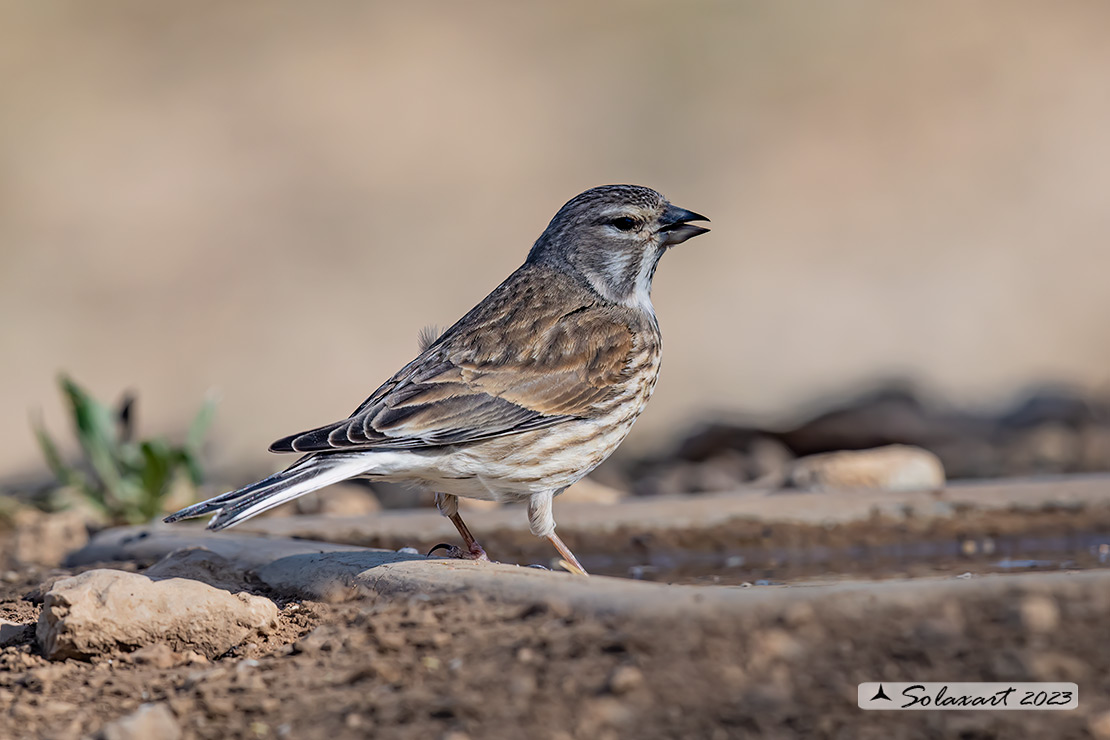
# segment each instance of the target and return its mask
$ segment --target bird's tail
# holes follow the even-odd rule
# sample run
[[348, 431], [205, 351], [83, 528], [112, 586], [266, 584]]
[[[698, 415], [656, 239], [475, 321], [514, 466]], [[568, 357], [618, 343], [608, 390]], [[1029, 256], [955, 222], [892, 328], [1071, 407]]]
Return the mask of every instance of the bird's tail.
[[217, 530], [232, 526], [288, 501], [331, 484], [366, 473], [368, 469], [366, 456], [328, 455], [309, 455], [293, 464], [290, 468], [240, 489], [223, 494], [185, 508], [166, 517], [164, 521], [168, 523], [201, 516], [215, 512], [215, 516], [208, 522], [207, 529]]

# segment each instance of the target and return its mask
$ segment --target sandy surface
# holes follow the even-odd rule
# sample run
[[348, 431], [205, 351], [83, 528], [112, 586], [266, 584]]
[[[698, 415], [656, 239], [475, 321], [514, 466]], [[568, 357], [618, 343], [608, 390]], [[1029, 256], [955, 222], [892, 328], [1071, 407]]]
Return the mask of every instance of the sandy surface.
[[[225, 558], [231, 587], [271, 598], [281, 607], [278, 629], [237, 646], [213, 661], [154, 647], [53, 664], [42, 658], [29, 633], [0, 652], [0, 736], [74, 738], [95, 732], [147, 703], [164, 705], [185, 738], [515, 738], [728, 737], [913, 738], [1110, 738], [1110, 653], [1101, 649], [1110, 602], [1110, 522], [1101, 478], [981, 486], [985, 506], [951, 506], [944, 516], [843, 515], [836, 523], [814, 516], [772, 517], [780, 502], [769, 503], [765, 518], [714, 519], [712, 499], [688, 506], [689, 519], [652, 522], [644, 503], [597, 508], [618, 526], [589, 527], [585, 509], [564, 534], [590, 564], [647, 580], [718, 585], [676, 586], [601, 577], [588, 579], [516, 566], [452, 561], [247, 533], [206, 534], [187, 526], [105, 532], [78, 556], [83, 565], [59, 569], [1, 562], [0, 616], [21, 624], [36, 620], [42, 593], [56, 577], [91, 567], [142, 569], [181, 545], [202, 544]], [[856, 707], [856, 685], [862, 681], [1071, 681], [1080, 685], [1080, 709], [1068, 712], [863, 712]], [[508, 562], [547, 562], [548, 555], [520, 527], [492, 529], [486, 545]], [[850, 495], [823, 494], [821, 505], [850, 509]], [[399, 536], [411, 544], [420, 538], [418, 525]], [[0, 538], [0, 553], [9, 553], [7, 534]]]
[[[49, 664], [26, 645], [0, 650], [0, 733], [30, 737], [78, 737], [149, 702], [166, 703], [188, 738], [269, 737], [339, 738], [375, 736], [412, 738], [623, 737], [887, 737], [1088, 737], [1109, 710], [1106, 653], [1089, 649], [1101, 639], [1108, 602], [1107, 574], [1090, 574], [933, 581], [902, 584], [799, 589], [750, 588], [752, 605], [727, 613], [689, 611], [685, 616], [582, 613], [553, 598], [520, 605], [489, 601], [478, 595], [373, 597], [342, 605], [282, 601], [282, 626], [269, 640], [244, 645], [211, 664], [184, 663], [179, 657], [144, 654]], [[855, 684], [867, 680], [1068, 680], [1081, 685], [1080, 710], [1067, 713], [864, 713], [855, 707]], [[16, 600], [35, 578], [5, 585], [0, 608], [8, 617], [32, 618], [36, 607]]]

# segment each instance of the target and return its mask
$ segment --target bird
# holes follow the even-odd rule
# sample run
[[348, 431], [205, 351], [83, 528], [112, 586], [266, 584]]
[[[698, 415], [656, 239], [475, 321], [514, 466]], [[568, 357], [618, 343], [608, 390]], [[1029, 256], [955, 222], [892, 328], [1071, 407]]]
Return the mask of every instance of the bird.
[[219, 531], [309, 492], [352, 478], [411, 484], [434, 491], [437, 509], [454, 524], [465, 546], [436, 545], [450, 557], [489, 560], [458, 512], [458, 497], [527, 504], [530, 531], [553, 545], [567, 571], [587, 575], [580, 562], [555, 532], [552, 500], [610, 456], [627, 435], [653, 393], [660, 370], [661, 336], [650, 293], [657, 266], [666, 250], [710, 230], [691, 222], [710, 219], [672, 204], [654, 189], [633, 185], [607, 185], [586, 190], [562, 206], [532, 246], [523, 264], [462, 318], [439, 335], [423, 336], [420, 354], [388, 379], [346, 419], [277, 440], [269, 448], [271, 452], [303, 454], [289, 467], [265, 479], [185, 508], [165, 518], [166, 523], [215, 513], [207, 527]]

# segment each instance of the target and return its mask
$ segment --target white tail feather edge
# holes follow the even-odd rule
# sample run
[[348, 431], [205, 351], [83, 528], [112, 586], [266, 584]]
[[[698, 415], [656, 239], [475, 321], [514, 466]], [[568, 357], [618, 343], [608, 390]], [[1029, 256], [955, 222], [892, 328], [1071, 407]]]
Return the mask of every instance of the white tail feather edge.
[[367, 455], [337, 462], [332, 459], [313, 476], [280, 492], [263, 498], [252, 506], [236, 514], [229, 519], [222, 519], [225, 509], [220, 509], [208, 524], [208, 529], [220, 529], [233, 526], [298, 497], [335, 483], [365, 474], [372, 466], [368, 465]]

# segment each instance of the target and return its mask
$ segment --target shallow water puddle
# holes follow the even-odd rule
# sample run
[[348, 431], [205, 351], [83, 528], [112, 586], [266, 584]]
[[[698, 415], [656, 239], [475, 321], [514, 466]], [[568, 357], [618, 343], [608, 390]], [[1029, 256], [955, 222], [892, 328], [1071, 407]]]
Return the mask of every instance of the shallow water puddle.
[[583, 558], [585, 566], [593, 573], [660, 582], [732, 585], [777, 585], [806, 580], [848, 577], [874, 579], [1032, 571], [1084, 569], [1110, 567], [1110, 530], [1048, 535], [1013, 535], [906, 541], [869, 545], [862, 544], [843, 546], [809, 545], [790, 547], [739, 547], [717, 552], [666, 550], [653, 551], [647, 557], [621, 554], [591, 555]]

